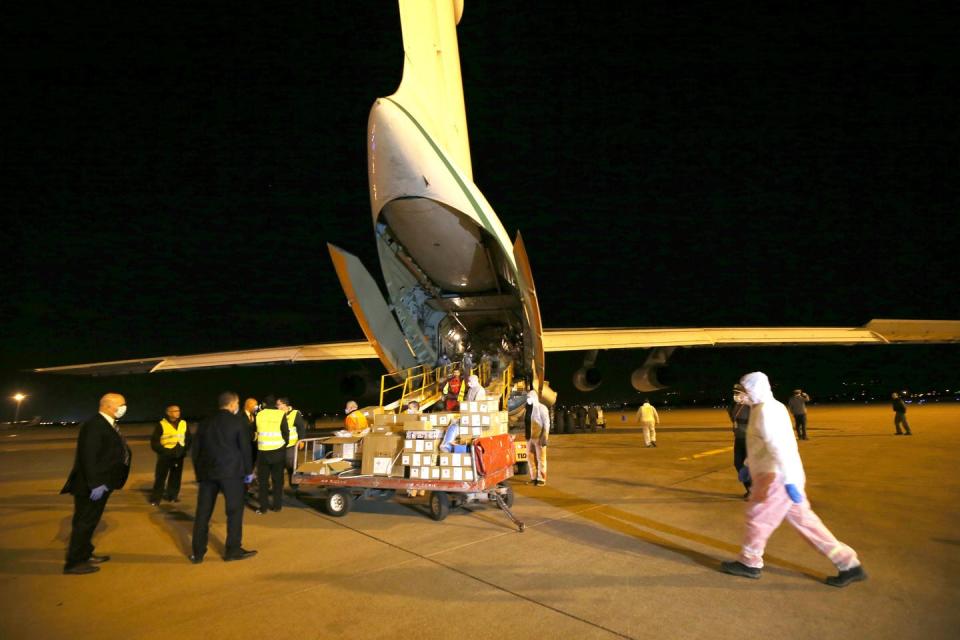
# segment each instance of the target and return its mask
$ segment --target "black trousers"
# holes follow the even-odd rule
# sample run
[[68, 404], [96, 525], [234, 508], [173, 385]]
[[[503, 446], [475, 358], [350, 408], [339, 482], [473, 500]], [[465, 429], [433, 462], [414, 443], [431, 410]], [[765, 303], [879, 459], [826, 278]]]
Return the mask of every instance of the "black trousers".
[[227, 534], [225, 555], [229, 556], [238, 552], [241, 546], [245, 490], [242, 476], [237, 478], [202, 481], [198, 483], [197, 509], [194, 522], [192, 546], [194, 556], [201, 558], [206, 554], [208, 540], [209, 522], [219, 493], [223, 493], [225, 500], [225, 511], [227, 519]]
[[72, 529], [66, 559], [66, 566], [70, 567], [87, 561], [93, 553], [94, 547], [91, 542], [93, 534], [103, 514], [110, 492], [107, 492], [100, 500], [94, 501], [89, 498], [89, 494], [74, 495], [74, 502], [75, 508], [72, 520]]
[[[738, 473], [743, 467], [747, 454], [746, 437], [735, 437], [734, 452], [734, 466]], [[748, 491], [751, 487], [753, 481], [749, 480], [743, 484]]]
[[804, 439], [806, 438], [806, 422], [807, 414], [794, 414], [794, 417], [796, 425], [796, 430], [799, 438]]
[[175, 458], [167, 456], [158, 455], [155, 471], [155, 480], [151, 496], [151, 501], [157, 501], [162, 497], [168, 500], [172, 500], [178, 497], [180, 489], [184, 463], [184, 457]]
[[286, 463], [286, 451], [284, 447], [273, 451], [259, 451], [257, 464], [258, 490], [258, 498], [260, 509], [265, 510], [270, 507], [267, 496], [272, 492], [274, 509], [280, 509], [282, 505], [284, 474]]

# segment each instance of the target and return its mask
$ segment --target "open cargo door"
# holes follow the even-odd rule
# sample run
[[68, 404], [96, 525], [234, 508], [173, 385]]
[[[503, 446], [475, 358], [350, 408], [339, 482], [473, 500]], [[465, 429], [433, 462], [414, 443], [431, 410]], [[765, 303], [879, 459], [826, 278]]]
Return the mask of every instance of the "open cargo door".
[[534, 384], [539, 393], [543, 391], [544, 379], [544, 361], [543, 330], [538, 301], [528, 256], [520, 233], [518, 231], [513, 249], [519, 277], [524, 314], [525, 328], [528, 333], [526, 343], [530, 345], [531, 353], [524, 356], [532, 359], [535, 379]]
[[396, 320], [393, 316], [376, 282], [357, 257], [340, 249], [329, 243], [328, 248], [337, 274], [349, 304], [354, 313], [361, 328], [370, 344], [376, 352], [387, 371], [396, 371], [410, 369], [418, 364]]

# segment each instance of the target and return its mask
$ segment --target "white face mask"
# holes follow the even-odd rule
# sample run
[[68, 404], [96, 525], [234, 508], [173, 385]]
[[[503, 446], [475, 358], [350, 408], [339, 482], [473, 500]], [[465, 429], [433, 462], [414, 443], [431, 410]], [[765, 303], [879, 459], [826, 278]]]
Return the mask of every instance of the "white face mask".
[[527, 400], [527, 404], [532, 405], [534, 404], [534, 400], [532, 397], [528, 397]]
[[406, 412], [408, 414], [415, 414], [419, 413], [419, 409], [418, 408], [414, 408], [410, 407], [412, 408], [408, 408]]
[[127, 410], [127, 405], [122, 405], [116, 408], [114, 417], [117, 420], [121, 419], [125, 414]]

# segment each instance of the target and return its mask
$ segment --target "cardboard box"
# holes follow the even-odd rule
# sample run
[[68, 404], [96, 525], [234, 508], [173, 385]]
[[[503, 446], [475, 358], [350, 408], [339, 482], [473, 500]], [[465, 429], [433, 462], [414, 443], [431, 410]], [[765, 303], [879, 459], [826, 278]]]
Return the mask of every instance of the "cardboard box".
[[491, 425], [491, 419], [490, 415], [481, 415], [480, 418], [480, 425], [484, 427], [487, 427]]
[[440, 480], [440, 468], [438, 467], [430, 467], [430, 479]]
[[383, 413], [374, 415], [373, 426], [383, 426], [388, 425], [401, 424], [401, 420], [399, 415], [394, 413]]
[[460, 421], [460, 426], [463, 427], [467, 426], [471, 426], [473, 418], [472, 414], [462, 414]]
[[443, 467], [452, 466], [451, 461], [451, 456], [455, 454], [444, 453], [439, 454], [439, 466]]
[[431, 472], [431, 467], [419, 467], [419, 478], [422, 480], [429, 480]]
[[452, 472], [454, 471], [451, 467], [443, 466], [439, 467], [440, 471], [440, 480], [452, 480]]
[[478, 412], [481, 413], [486, 413], [490, 410], [488, 402], [484, 401], [478, 403]]
[[435, 429], [430, 429], [426, 430], [406, 430], [406, 439], [411, 440], [440, 440], [443, 438], [445, 430]]
[[478, 402], [474, 401], [468, 401], [461, 404], [461, 411], [465, 411], [468, 412], [473, 413], [478, 411]]
[[[398, 460], [403, 449], [403, 440], [397, 434], [370, 434], [363, 439], [363, 453], [361, 471], [362, 475], [391, 475], [394, 464]], [[377, 459], [388, 459], [386, 463]]]
[[475, 476], [473, 469], [463, 468], [463, 480], [467, 482], [474, 482]]
[[401, 456], [401, 464], [404, 466], [411, 466], [412, 464], [413, 454], [405, 452]]
[[360, 460], [362, 456], [362, 445], [364, 438], [348, 436], [350, 437], [331, 437], [322, 439], [320, 442], [331, 446], [332, 450], [332, 457], [348, 460]]
[[420, 479], [421, 473], [421, 467], [409, 467], [409, 477], [412, 479]]
[[452, 469], [451, 479], [455, 481], [463, 481], [464, 469], [460, 467], [456, 467]]
[[437, 461], [436, 454], [422, 454], [421, 459], [421, 466], [435, 466]]

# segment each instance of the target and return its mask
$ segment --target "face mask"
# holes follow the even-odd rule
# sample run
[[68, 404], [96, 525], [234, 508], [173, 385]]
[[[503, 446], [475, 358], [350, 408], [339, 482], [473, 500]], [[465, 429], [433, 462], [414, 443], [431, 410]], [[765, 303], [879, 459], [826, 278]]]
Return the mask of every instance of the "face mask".
[[528, 397], [527, 399], [527, 403], [528, 405], [532, 405], [534, 404], [534, 400], [532, 397]]
[[127, 405], [122, 405], [117, 407], [115, 411], [115, 419], [118, 420], [122, 418], [125, 414], [127, 410]]
[[415, 414], [419, 413], [419, 409], [413, 408], [408, 408], [406, 413], [409, 414]]

